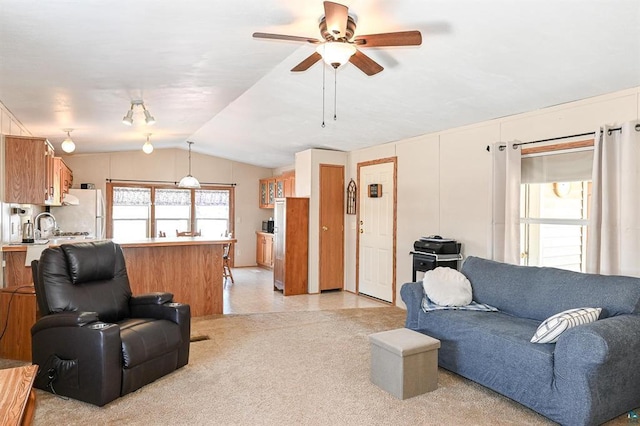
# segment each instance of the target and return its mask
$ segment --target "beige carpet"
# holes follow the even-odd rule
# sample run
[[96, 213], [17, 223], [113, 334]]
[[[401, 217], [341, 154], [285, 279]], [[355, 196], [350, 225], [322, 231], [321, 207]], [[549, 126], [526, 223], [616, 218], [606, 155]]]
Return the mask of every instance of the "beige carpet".
[[[38, 403], [34, 422], [35, 426], [54, 424], [74, 425], [97, 424], [162, 425], [440, 425], [448, 424], [497, 425], [552, 424], [548, 420], [514, 402], [478, 385], [446, 371], [440, 370], [438, 390], [403, 401], [396, 399], [369, 382], [369, 334], [403, 326], [406, 311], [391, 307], [379, 308], [221, 316], [194, 320], [191, 333], [202, 340], [192, 343], [189, 365], [139, 390], [101, 408], [73, 400], [65, 401], [41, 390], [37, 392]], [[19, 364], [0, 359], [0, 368]], [[626, 417], [621, 417], [610, 424], [627, 424]]]

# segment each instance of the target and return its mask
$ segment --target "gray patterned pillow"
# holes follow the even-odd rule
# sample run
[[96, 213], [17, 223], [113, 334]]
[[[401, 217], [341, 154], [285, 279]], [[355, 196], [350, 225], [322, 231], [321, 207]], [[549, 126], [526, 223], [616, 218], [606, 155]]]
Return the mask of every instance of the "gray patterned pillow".
[[555, 343], [561, 334], [568, 329], [578, 325], [593, 322], [597, 320], [601, 312], [602, 308], [576, 308], [564, 311], [554, 315], [542, 322], [531, 339], [531, 343]]

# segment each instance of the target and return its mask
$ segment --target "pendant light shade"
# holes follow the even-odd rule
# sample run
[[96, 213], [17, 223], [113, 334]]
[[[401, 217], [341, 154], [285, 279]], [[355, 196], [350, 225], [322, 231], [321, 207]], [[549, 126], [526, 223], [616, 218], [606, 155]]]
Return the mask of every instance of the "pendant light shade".
[[191, 175], [191, 145], [195, 142], [187, 141], [189, 149], [189, 170], [188, 175], [182, 178], [178, 184], [178, 187], [183, 188], [200, 188], [200, 183], [196, 178]]
[[150, 154], [153, 152], [154, 148], [152, 144], [150, 142], [149, 137], [151, 136], [150, 132], [149, 134], [146, 134], [146, 141], [143, 145], [142, 149], [144, 153], [149, 154]]
[[70, 132], [74, 129], [64, 129], [65, 132], [66, 130], [67, 136], [64, 140], [61, 145], [62, 150], [67, 153], [70, 153], [74, 151], [76, 147], [74, 142], [73, 141], [70, 137]]

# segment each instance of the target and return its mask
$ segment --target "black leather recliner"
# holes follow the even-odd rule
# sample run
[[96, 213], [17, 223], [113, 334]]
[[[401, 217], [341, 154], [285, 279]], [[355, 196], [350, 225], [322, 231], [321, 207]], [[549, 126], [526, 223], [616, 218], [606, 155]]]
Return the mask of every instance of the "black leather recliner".
[[38, 388], [100, 406], [133, 391], [187, 364], [189, 356], [190, 332], [190, 306], [172, 302], [172, 293], [156, 293], [132, 296], [121, 246], [109, 241], [102, 241], [63, 245], [44, 250], [39, 261], [32, 261], [34, 283], [39, 309], [42, 316], [32, 327], [32, 363], [40, 366], [34, 385]]

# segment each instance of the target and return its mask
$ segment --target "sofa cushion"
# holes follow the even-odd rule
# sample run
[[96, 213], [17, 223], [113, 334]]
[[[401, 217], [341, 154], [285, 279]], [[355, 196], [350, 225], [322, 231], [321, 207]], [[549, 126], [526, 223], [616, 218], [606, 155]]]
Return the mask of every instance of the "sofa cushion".
[[473, 291], [473, 300], [493, 306], [503, 312], [518, 316], [541, 321], [559, 312], [578, 307], [595, 306], [602, 308], [600, 319], [623, 314], [640, 313], [640, 279], [633, 277], [600, 275], [575, 272], [548, 267], [517, 266], [470, 256], [463, 263], [461, 271], [470, 280]]
[[425, 272], [423, 280], [423, 287], [426, 295], [435, 303], [442, 306], [464, 306], [470, 304], [472, 300], [472, 289], [469, 280], [461, 273], [454, 269], [446, 267], [439, 267]]
[[555, 343], [562, 333], [572, 327], [582, 324], [593, 322], [597, 320], [601, 312], [601, 308], [577, 308], [561, 312], [548, 318], [540, 324], [531, 340], [532, 343]]

